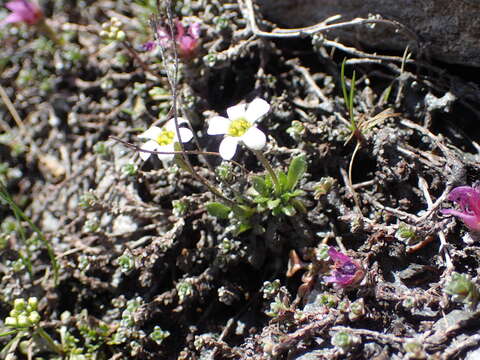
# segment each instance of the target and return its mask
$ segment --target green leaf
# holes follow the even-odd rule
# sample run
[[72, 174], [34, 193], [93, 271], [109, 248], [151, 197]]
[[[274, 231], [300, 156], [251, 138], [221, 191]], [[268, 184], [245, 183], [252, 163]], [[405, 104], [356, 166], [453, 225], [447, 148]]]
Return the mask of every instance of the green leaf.
[[341, 71], [340, 79], [341, 83], [342, 91], [344, 99], [345, 105], [347, 108], [348, 111], [349, 103], [350, 103], [349, 98], [347, 92], [346, 86], [345, 71], [345, 64], [347, 59], [345, 57], [343, 61], [342, 60]]
[[299, 180], [302, 178], [306, 171], [307, 167], [307, 163], [304, 154], [294, 158], [291, 162], [289, 166], [287, 178], [287, 185], [286, 190], [293, 190], [296, 186]]
[[350, 92], [349, 103], [349, 110], [350, 118], [352, 129], [352, 131], [356, 129], [357, 128], [354, 116], [353, 107], [353, 103], [355, 95], [356, 77], [355, 71], [353, 71], [353, 75], [352, 76]]
[[266, 175], [264, 179], [265, 183], [265, 184], [269, 189], [273, 189], [273, 182], [270, 176], [268, 175]]
[[288, 179], [286, 174], [282, 171], [279, 171], [277, 177], [278, 175], [278, 179], [280, 187], [277, 194], [278, 195], [282, 193], [286, 190], [287, 190], [288, 183]]
[[295, 208], [298, 211], [305, 214], [307, 213], [307, 210], [304, 204], [301, 200], [296, 199], [292, 199], [291, 202], [291, 203]]
[[279, 207], [274, 208], [272, 211], [271, 210], [273, 216], [278, 216], [282, 215], [282, 209]]
[[250, 230], [253, 227], [250, 224], [246, 223], [240, 223], [236, 228], [234, 232], [234, 235], [237, 236], [246, 231]]
[[225, 205], [218, 202], [211, 202], [206, 205], [206, 208], [209, 214], [217, 218], [222, 219], [227, 219], [231, 211], [231, 208]]
[[274, 200], [270, 200], [267, 202], [267, 206], [269, 210], [271, 210], [275, 208], [279, 205], [280, 205], [281, 201], [280, 199], [276, 199]]
[[256, 212], [255, 209], [245, 205], [236, 205], [238, 206], [231, 208], [234, 213], [240, 220], [245, 221], [251, 218], [254, 214]]
[[287, 206], [283, 206], [281, 209], [284, 214], [288, 216], [294, 216], [297, 212], [294, 206], [290, 205], [285, 205]]
[[266, 183], [264, 178], [261, 176], [256, 176], [252, 178], [252, 181], [254, 189], [261, 195], [264, 197], [268, 196], [269, 190]]
[[264, 203], [269, 201], [271, 199], [268, 197], [258, 196], [253, 199], [253, 201], [256, 203]]

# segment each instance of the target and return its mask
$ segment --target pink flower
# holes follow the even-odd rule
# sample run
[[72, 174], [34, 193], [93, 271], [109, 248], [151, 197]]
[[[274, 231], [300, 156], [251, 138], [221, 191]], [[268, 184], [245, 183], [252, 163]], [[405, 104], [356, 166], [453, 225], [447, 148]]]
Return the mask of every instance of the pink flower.
[[195, 53], [198, 45], [198, 41], [200, 36], [200, 25], [198, 22], [185, 26], [181, 22], [177, 21], [176, 24], [177, 33], [175, 39], [176, 40], [180, 55], [184, 58], [191, 58]]
[[36, 3], [30, 2], [26, 0], [13, 0], [6, 3], [5, 5], [12, 13], [6, 17], [3, 21], [0, 22], [0, 26], [10, 23], [24, 22], [29, 25], [33, 25], [40, 21], [43, 17], [43, 12]]
[[452, 190], [447, 199], [458, 204], [460, 210], [448, 209], [443, 209], [440, 211], [444, 214], [453, 215], [460, 218], [465, 224], [469, 228], [473, 231], [480, 231], [480, 187], [459, 186]]
[[333, 265], [331, 267], [331, 275], [323, 278], [328, 283], [333, 283], [335, 287], [339, 287], [344, 288], [355, 284], [359, 282], [363, 279], [365, 272], [358, 263], [346, 255], [336, 250], [331, 246], [328, 251], [330, 258], [333, 262]]
[[[199, 43], [200, 33], [200, 23], [197, 22], [186, 25], [175, 19], [174, 40], [178, 48], [179, 56], [185, 59], [191, 59], [195, 54]], [[157, 38], [160, 45], [165, 48], [171, 47], [173, 40], [168, 27], [159, 27], [157, 30]], [[156, 44], [148, 41], [144, 46], [144, 50], [149, 51], [154, 49]]]

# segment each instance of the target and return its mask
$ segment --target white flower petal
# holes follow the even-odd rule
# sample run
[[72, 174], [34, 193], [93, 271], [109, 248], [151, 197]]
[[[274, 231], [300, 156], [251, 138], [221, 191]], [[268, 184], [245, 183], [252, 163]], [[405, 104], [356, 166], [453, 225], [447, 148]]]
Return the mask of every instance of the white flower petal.
[[227, 113], [230, 120], [234, 120], [243, 117], [245, 117], [245, 112], [246, 104], [241, 103], [243, 104], [238, 104], [227, 109]]
[[[156, 151], [165, 152], [173, 152], [174, 150], [174, 143], [171, 143], [171, 144], [160, 146], [156, 149]], [[157, 154], [158, 158], [165, 164], [165, 162], [173, 160], [174, 156], [174, 154]]]
[[[183, 128], [179, 128], [179, 131], [182, 144], [183, 143], [189, 142], [193, 137], [193, 134], [191, 130], [187, 128], [181, 127]], [[177, 137], [177, 135], [175, 131], [174, 141], [179, 141], [179, 139]]]
[[[165, 123], [164, 128], [169, 131], [176, 131], [175, 119], [173, 118], [172, 118]], [[177, 121], [179, 126], [182, 124], [188, 123], [188, 122], [185, 118], [179, 117], [177, 117]]]
[[255, 98], [248, 106], [246, 111], [245, 114], [246, 119], [250, 122], [253, 123], [268, 112], [270, 109], [270, 105], [264, 100], [260, 98]]
[[226, 134], [230, 126], [231, 122], [232, 121], [224, 117], [219, 116], [215, 116], [210, 119], [209, 120], [209, 126], [207, 132], [209, 135], [213, 135]]
[[235, 154], [237, 148], [238, 142], [238, 138], [227, 136], [221, 141], [219, 149], [219, 152], [223, 159], [227, 160], [231, 160]]
[[151, 127], [141, 134], [139, 136], [140, 138], [144, 138], [152, 140], [156, 140], [161, 133], [162, 133], [162, 129], [156, 126], [153, 126]]
[[[154, 151], [158, 151], [159, 145], [156, 141], [152, 140], [149, 140], [141, 146], [142, 151], [143, 150]], [[146, 152], [140, 151], [139, 154], [142, 159], [142, 160], [146, 161], [152, 154], [148, 152]]]
[[265, 147], [266, 143], [266, 137], [264, 133], [256, 127], [252, 127], [247, 130], [247, 131], [241, 138], [241, 140], [245, 145], [247, 147], [250, 149], [255, 150], [261, 150]]

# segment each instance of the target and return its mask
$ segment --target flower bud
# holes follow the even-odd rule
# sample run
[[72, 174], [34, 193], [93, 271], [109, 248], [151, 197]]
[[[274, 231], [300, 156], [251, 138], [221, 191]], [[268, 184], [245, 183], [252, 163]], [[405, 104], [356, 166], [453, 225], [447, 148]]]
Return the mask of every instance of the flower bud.
[[33, 311], [28, 315], [28, 319], [32, 325], [37, 325], [41, 318], [38, 312], [37, 311]]
[[31, 326], [31, 325], [30, 321], [26, 315], [19, 315], [17, 318], [17, 326], [20, 327], [27, 327]]
[[19, 312], [25, 310], [26, 306], [25, 300], [20, 298], [18, 298], [14, 300], [14, 310], [19, 311]]
[[7, 317], [5, 320], [5, 325], [9, 327], [16, 327], [18, 326], [17, 319], [14, 317]]
[[124, 41], [126, 39], [126, 35], [124, 31], [121, 30], [116, 32], [116, 37], [115, 35], [116, 40], [120, 41]]
[[38, 304], [38, 299], [35, 297], [30, 297], [28, 300], [28, 306], [30, 307], [31, 311], [33, 311], [37, 310]]

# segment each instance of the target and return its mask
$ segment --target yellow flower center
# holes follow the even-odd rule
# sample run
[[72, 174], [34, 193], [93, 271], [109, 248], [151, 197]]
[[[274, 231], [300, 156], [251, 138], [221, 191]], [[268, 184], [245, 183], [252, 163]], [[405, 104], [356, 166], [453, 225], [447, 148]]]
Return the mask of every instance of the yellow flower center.
[[169, 131], [165, 129], [162, 129], [162, 131], [158, 137], [157, 136], [156, 141], [159, 145], [163, 146], [168, 145], [172, 143], [174, 138], [174, 133], [173, 131]]
[[252, 126], [250, 122], [244, 118], [239, 118], [232, 121], [229, 127], [227, 134], [234, 137], [239, 137], [245, 134], [246, 131]]

